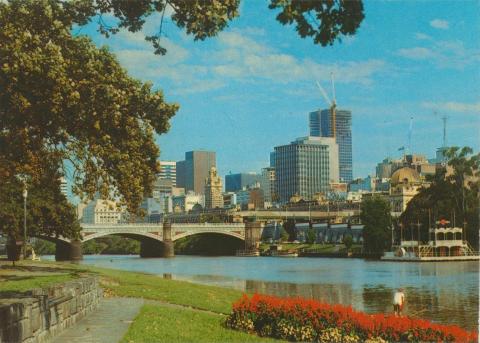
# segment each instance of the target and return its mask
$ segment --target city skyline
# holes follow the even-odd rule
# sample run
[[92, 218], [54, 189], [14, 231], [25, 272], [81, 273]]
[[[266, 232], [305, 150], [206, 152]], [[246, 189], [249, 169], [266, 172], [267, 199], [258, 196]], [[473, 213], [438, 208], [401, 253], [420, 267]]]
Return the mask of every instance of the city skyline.
[[[290, 26], [283, 27], [275, 21], [275, 13], [267, 9], [267, 3], [245, 3], [240, 6], [240, 18], [234, 20], [224, 32], [203, 42], [195, 42], [167, 21], [163, 42], [168, 50], [166, 57], [156, 56], [141, 34], [122, 32], [107, 39], [96, 33], [93, 25], [78, 30], [78, 34], [89, 34], [97, 45], [107, 44], [122, 64], [134, 77], [152, 81], [155, 87], [164, 90], [167, 101], [176, 101], [181, 105], [180, 112], [172, 119], [170, 132], [157, 138], [161, 151], [160, 160], [180, 160], [185, 151], [198, 150], [216, 151], [219, 174], [223, 177], [230, 172], [258, 172], [268, 165], [269, 155], [274, 146], [285, 144], [308, 133], [308, 113], [328, 108], [315, 84], [317, 80], [325, 86], [329, 84], [331, 71], [335, 74], [338, 107], [352, 110], [353, 178], [374, 174], [375, 164], [387, 157], [397, 157], [402, 154], [396, 150], [401, 146], [407, 146], [410, 119], [413, 115], [412, 151], [434, 157], [436, 148], [442, 145], [442, 115], [448, 115], [447, 140], [448, 145], [469, 146], [478, 151], [478, 134], [480, 105], [476, 95], [480, 90], [480, 80], [475, 68], [480, 58], [480, 45], [472, 28], [478, 27], [478, 6], [473, 2], [440, 2], [421, 3], [365, 2], [365, 19], [356, 35], [330, 47], [316, 46], [308, 39], [301, 40]], [[147, 19], [146, 30], [155, 31], [158, 18]]]

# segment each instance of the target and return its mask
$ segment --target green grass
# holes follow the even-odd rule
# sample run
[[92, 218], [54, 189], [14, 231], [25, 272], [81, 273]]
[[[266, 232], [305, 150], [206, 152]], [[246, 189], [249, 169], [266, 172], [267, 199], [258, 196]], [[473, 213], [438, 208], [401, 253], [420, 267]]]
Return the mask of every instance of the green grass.
[[155, 300], [198, 308], [220, 313], [230, 313], [232, 303], [241, 297], [242, 292], [235, 290], [218, 287], [195, 284], [188, 282], [164, 279], [160, 277], [153, 275], [115, 270], [96, 268], [87, 268], [101, 276], [102, 287], [109, 289], [115, 296], [130, 297], [136, 297]]
[[226, 328], [222, 325], [226, 317], [221, 315], [196, 311], [187, 309], [171, 308], [158, 305], [145, 305], [131, 326], [122, 341], [124, 343], [174, 342], [272, 342], [275, 340], [263, 338]]
[[50, 286], [59, 283], [65, 282], [74, 279], [76, 276], [72, 274], [60, 274], [58, 275], [53, 275], [21, 276], [14, 276], [6, 277], [0, 275], [0, 293], [16, 293], [20, 292], [22, 293], [31, 290], [35, 288], [42, 288]]

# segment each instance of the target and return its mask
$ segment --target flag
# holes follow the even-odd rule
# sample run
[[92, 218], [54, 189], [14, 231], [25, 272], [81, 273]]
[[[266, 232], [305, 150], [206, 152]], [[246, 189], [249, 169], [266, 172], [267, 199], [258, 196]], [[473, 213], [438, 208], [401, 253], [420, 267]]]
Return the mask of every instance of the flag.
[[398, 147], [398, 151], [404, 151], [405, 149], [405, 147], [403, 146], [399, 148]]

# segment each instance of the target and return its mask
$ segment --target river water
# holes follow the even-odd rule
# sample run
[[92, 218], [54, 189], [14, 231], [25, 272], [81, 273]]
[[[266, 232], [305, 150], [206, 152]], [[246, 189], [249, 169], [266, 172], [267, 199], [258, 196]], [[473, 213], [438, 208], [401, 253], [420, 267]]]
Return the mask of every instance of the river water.
[[467, 329], [478, 329], [479, 295], [479, 262], [400, 263], [396, 262], [368, 261], [360, 259], [330, 258], [241, 257], [226, 257], [177, 256], [167, 259], [144, 259], [137, 256], [96, 255], [84, 257], [83, 263], [103, 267], [134, 271], [146, 272], [174, 279], [238, 289], [244, 291], [284, 296], [298, 296], [317, 299], [324, 302], [350, 305], [356, 309], [372, 313], [391, 313], [393, 292], [399, 287], [403, 287], [406, 295], [406, 306], [403, 312], [409, 316], [422, 318], [445, 324], [455, 324]]

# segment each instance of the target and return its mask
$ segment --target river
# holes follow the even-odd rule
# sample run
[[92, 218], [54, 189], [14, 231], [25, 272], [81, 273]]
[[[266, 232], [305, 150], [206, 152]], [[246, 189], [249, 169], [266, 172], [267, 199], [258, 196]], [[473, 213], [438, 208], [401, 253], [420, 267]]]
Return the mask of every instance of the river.
[[391, 313], [393, 291], [400, 286], [404, 288], [407, 301], [404, 313], [410, 316], [422, 318], [445, 324], [455, 324], [467, 329], [478, 329], [479, 295], [479, 263], [475, 262], [402, 263], [339, 258], [234, 257], [226, 257], [177, 256], [167, 259], [158, 258], [144, 259], [137, 256], [96, 255], [85, 256], [82, 263], [103, 267], [152, 273], [168, 278], [224, 287], [230, 287], [244, 291], [270, 294], [282, 296], [298, 296], [317, 299], [324, 302], [350, 305], [356, 309], [372, 313]]

